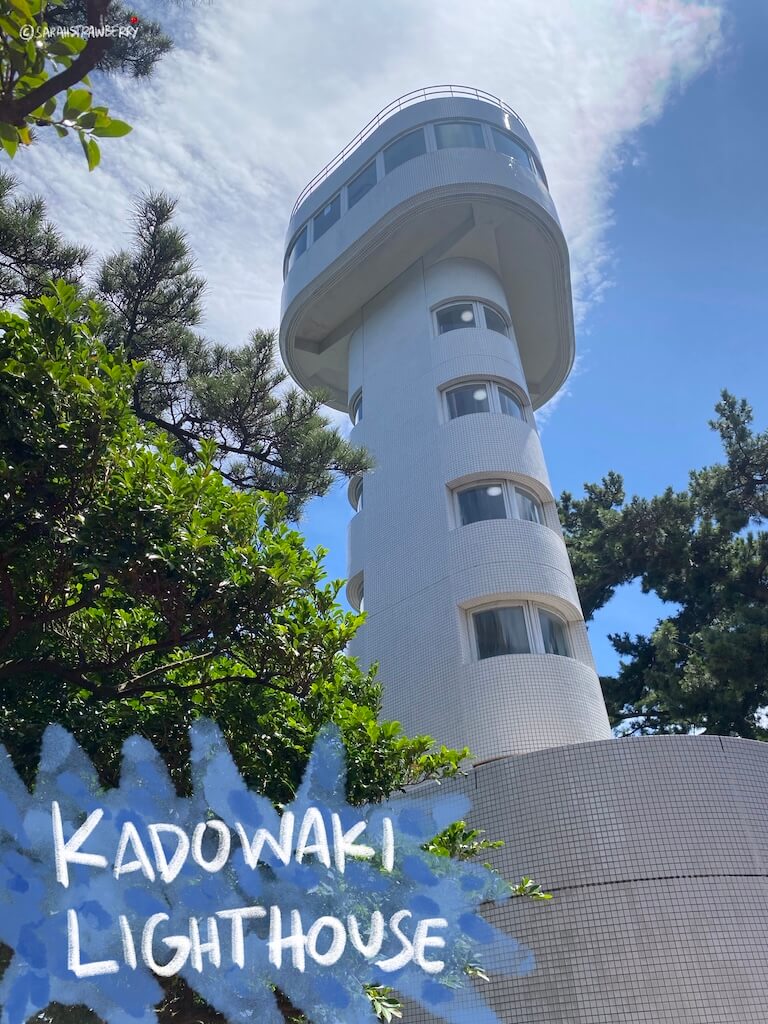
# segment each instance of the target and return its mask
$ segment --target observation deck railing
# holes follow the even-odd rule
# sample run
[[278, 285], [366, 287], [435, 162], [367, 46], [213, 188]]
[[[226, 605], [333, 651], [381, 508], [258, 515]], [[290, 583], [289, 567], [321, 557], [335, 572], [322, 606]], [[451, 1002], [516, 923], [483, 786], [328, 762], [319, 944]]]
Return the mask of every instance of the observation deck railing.
[[376, 114], [354, 138], [307, 184], [299, 195], [291, 212], [291, 216], [316, 188], [382, 124], [392, 115], [409, 106], [429, 99], [449, 97], [472, 98], [489, 102], [501, 108], [505, 113], [510, 114], [526, 127], [524, 121], [511, 107], [498, 97], [483, 90], [471, 87], [452, 85], [438, 85], [411, 91], [391, 102]]

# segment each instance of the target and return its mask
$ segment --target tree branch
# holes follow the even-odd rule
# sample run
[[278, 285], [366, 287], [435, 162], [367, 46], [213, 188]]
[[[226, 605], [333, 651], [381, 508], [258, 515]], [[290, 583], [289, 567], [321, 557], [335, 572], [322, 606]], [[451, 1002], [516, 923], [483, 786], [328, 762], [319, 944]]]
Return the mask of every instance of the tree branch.
[[[24, 96], [0, 98], [0, 121], [18, 126], [23, 125], [27, 117], [34, 111], [56, 95], [80, 82], [93, 70], [104, 55], [111, 44], [111, 39], [106, 36], [94, 36], [90, 37], [86, 45], [71, 65], [47, 80]], [[96, 30], [102, 27], [110, 0], [88, 0], [85, 8], [89, 26]]]

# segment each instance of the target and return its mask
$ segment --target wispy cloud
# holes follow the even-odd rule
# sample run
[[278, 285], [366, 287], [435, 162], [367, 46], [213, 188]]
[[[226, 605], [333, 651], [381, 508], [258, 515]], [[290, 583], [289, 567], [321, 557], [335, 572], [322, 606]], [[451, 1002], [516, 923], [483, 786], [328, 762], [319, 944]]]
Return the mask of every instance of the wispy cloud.
[[[300, 188], [382, 105], [411, 88], [444, 82], [471, 84], [500, 95], [521, 113], [539, 144], [571, 250], [577, 314], [580, 318], [609, 280], [612, 183], [625, 145], [639, 127], [658, 117], [673, 95], [710, 64], [722, 43], [720, 4], [677, 0], [487, 0], [397, 0], [365, 4], [344, 0], [259, 1], [219, 0], [212, 4], [161, 8], [180, 44], [148, 84], [117, 81], [111, 89], [114, 109], [136, 126], [129, 138], [104, 142], [102, 167], [89, 176], [79, 147], [51, 140], [20, 156], [14, 164], [25, 184], [48, 195], [55, 218], [68, 234], [106, 253], [126, 243], [131, 195], [144, 188], [163, 189], [180, 197], [180, 215], [209, 283], [206, 331], [222, 340], [240, 342], [253, 327], [278, 324], [283, 236], [293, 200]], [[158, 13], [157, 4], [143, 3], [147, 13]]]

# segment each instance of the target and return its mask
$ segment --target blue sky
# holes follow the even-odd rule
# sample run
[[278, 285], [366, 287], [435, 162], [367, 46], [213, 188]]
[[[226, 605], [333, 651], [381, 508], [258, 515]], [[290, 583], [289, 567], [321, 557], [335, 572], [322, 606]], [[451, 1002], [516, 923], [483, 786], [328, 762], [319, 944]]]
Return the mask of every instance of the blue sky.
[[[446, 82], [474, 85], [501, 96], [522, 114], [538, 143], [571, 251], [577, 314], [578, 367], [558, 399], [541, 416], [542, 437], [555, 491], [580, 489], [612, 468], [624, 474], [629, 492], [647, 495], [685, 483], [688, 470], [718, 458], [718, 443], [706, 424], [723, 385], [753, 402], [760, 427], [768, 418], [765, 328], [768, 319], [767, 206], [763, 169], [768, 161], [767, 115], [761, 98], [768, 94], [768, 14], [762, 0], [514, 0], [474, 0], [469, 20], [465, 0], [334, 0], [292, 0], [289, 16], [284, 0], [211, 0], [209, 4], [179, 5], [136, 0], [138, 9], [164, 20], [178, 44], [148, 83], [115, 81], [107, 90], [111, 110], [135, 126], [130, 137], [105, 141], [101, 166], [89, 176], [79, 147], [55, 138], [19, 155], [12, 167], [27, 188], [44, 193], [65, 233], [104, 254], [127, 243], [130, 198], [142, 188], [162, 189], [179, 198], [179, 223], [186, 229], [208, 283], [204, 331], [212, 338], [239, 344], [253, 328], [278, 325], [284, 233], [294, 199], [302, 187], [385, 103], [415, 87]], [[604, 634], [651, 629], [658, 611], [652, 600], [628, 587], [599, 616], [590, 630], [600, 670], [608, 672], [616, 662]], [[349, 507], [342, 489], [312, 505], [302, 525], [311, 544], [327, 547], [330, 575], [344, 576]]]

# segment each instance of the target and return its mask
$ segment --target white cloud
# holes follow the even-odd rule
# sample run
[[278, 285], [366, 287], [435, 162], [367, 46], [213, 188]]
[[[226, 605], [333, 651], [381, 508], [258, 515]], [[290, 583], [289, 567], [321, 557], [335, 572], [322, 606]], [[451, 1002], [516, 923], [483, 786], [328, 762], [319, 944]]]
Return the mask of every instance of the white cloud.
[[53, 139], [18, 157], [14, 166], [25, 184], [48, 195], [55, 220], [72, 236], [106, 253], [126, 243], [131, 194], [146, 188], [164, 189], [180, 198], [179, 213], [209, 283], [206, 330], [222, 340], [241, 341], [253, 327], [278, 324], [283, 236], [293, 200], [303, 184], [387, 102], [414, 87], [447, 82], [474, 85], [501, 96], [520, 112], [537, 140], [571, 249], [577, 314], [601, 293], [608, 275], [612, 183], [625, 144], [640, 126], [658, 117], [672, 97], [711, 62], [721, 43], [721, 9], [717, 3], [676, 0], [502, 0], [394, 0], [364, 4], [350, 0], [258, 0], [218, 0], [208, 5], [174, 7], [145, 3], [144, 9], [170, 21], [180, 45], [148, 83], [116, 81], [111, 106], [135, 126], [132, 136], [104, 142], [102, 167], [89, 176], [79, 147]]

